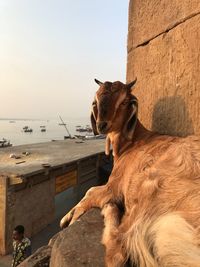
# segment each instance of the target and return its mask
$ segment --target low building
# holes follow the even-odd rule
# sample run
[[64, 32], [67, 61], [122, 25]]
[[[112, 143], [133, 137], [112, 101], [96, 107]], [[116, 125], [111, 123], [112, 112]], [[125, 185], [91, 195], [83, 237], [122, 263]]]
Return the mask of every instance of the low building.
[[111, 159], [105, 156], [104, 151], [104, 140], [93, 140], [82, 142], [78, 142], [75, 140], [66, 140], [39, 144], [27, 145], [6, 148], [0, 150], [0, 254], [4, 255], [10, 252], [12, 248], [12, 233], [13, 229], [16, 225], [21, 224], [25, 226], [27, 236], [32, 237], [56, 219], [62, 216], [67, 210], [66, 196], [68, 188], [72, 188], [74, 205], [80, 199], [89, 187], [102, 183], [107, 177], [112, 167]]

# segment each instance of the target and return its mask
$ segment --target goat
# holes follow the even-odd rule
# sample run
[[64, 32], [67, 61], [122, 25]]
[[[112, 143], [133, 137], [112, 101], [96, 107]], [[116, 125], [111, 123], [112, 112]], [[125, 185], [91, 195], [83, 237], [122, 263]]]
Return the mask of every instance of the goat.
[[[65, 227], [77, 220], [80, 216], [93, 207], [101, 208], [105, 225], [102, 241], [106, 248], [105, 262], [107, 267], [120, 267], [125, 265], [128, 259], [137, 267], [195, 267], [200, 266], [200, 139], [194, 135], [183, 138], [174, 136], [162, 135], [147, 130], [141, 123], [137, 117], [138, 103], [137, 99], [132, 93], [132, 88], [136, 81], [126, 84], [119, 82], [102, 82], [95, 80], [100, 86], [96, 93], [92, 108], [91, 121], [94, 133], [100, 133], [107, 134], [107, 144], [106, 153], [108, 153], [111, 142], [115, 159], [112, 172], [106, 185], [94, 187], [88, 190], [84, 198], [68, 213], [64, 216], [60, 223], [61, 227]], [[122, 217], [119, 207], [121, 204], [124, 208], [124, 213]]]

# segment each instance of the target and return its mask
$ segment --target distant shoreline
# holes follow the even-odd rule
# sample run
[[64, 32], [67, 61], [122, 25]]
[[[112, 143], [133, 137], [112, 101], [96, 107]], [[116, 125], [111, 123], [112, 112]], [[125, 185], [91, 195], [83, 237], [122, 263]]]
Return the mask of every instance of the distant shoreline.
[[[47, 121], [56, 120], [60, 121], [59, 118], [55, 117], [56, 118], [0, 118], [0, 121]], [[63, 119], [68, 121], [71, 120], [69, 121], [84, 120], [90, 120], [89, 116], [81, 117], [64, 117], [63, 115]]]
[[46, 121], [49, 119], [36, 119], [22, 118], [0, 118], [0, 121], [4, 120], [5, 121]]

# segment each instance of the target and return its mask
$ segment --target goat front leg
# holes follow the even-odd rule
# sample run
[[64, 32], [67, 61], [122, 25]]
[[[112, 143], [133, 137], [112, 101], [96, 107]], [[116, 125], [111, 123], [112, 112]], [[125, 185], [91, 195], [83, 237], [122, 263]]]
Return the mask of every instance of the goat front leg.
[[118, 207], [113, 203], [108, 203], [103, 207], [102, 214], [104, 217], [104, 225], [105, 225], [103, 233], [102, 242], [104, 245], [106, 249], [106, 253], [105, 260], [106, 267], [120, 267], [125, 266], [126, 260], [126, 255], [125, 251], [123, 247], [122, 237], [119, 230], [119, 226], [121, 222], [121, 215]]
[[107, 183], [106, 185], [94, 187], [90, 188], [87, 192], [83, 199], [70, 211], [64, 216], [60, 222], [60, 227], [63, 228], [67, 227], [67, 226], [72, 224], [82, 215], [87, 211], [92, 208], [101, 208], [113, 198], [112, 190], [111, 190], [109, 185]]

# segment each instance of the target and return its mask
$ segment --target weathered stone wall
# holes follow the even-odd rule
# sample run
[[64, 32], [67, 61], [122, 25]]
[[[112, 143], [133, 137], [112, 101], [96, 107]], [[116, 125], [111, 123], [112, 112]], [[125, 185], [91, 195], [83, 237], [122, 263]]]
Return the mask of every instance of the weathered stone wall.
[[0, 255], [4, 255], [6, 251], [5, 245], [6, 233], [6, 211], [7, 199], [6, 195], [7, 189], [7, 178], [5, 177], [0, 176]]
[[101, 243], [102, 232], [103, 228], [103, 218], [100, 213], [99, 209], [92, 209], [81, 217], [81, 218], [72, 225], [55, 235], [50, 241], [48, 245], [39, 249], [35, 253], [22, 263], [18, 267], [79, 267], [85, 266], [90, 267], [105, 267], [104, 260], [104, 247]]
[[9, 252], [12, 248], [12, 233], [13, 229], [16, 225], [21, 224], [25, 227], [27, 236], [30, 237], [34, 235], [44, 228], [50, 223], [54, 220], [55, 206], [55, 179], [49, 179], [43, 182], [32, 186], [30, 184], [21, 190], [17, 191], [16, 186], [9, 188], [8, 193], [7, 219], [6, 227], [7, 237], [6, 247]]
[[138, 81], [133, 93], [139, 98], [139, 118], [146, 127], [162, 133], [184, 136], [190, 134], [200, 134], [200, 121], [199, 117], [200, 107], [200, 12], [200, 1], [196, 0], [189, 1], [185, 0], [181, 1], [177, 0], [151, 0], [153, 1], [130, 0], [129, 11], [128, 55], [127, 70], [127, 81], [130, 81], [137, 76]]

